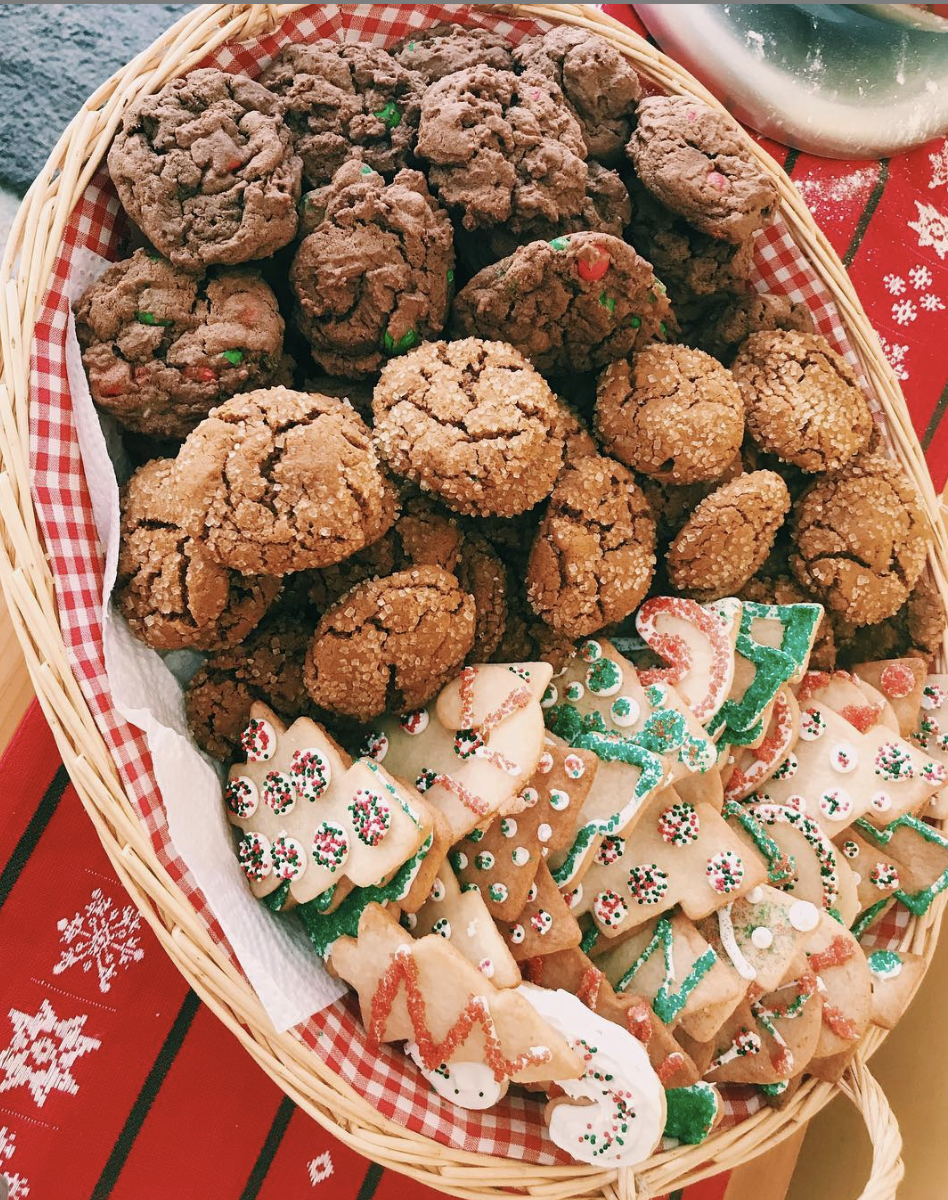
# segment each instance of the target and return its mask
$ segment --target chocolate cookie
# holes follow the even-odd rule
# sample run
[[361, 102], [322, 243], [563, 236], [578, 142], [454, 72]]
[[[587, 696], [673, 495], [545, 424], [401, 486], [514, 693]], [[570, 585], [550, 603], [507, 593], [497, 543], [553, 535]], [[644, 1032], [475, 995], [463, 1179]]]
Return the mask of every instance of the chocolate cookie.
[[349, 157], [360, 157], [362, 161], [388, 178], [409, 164], [417, 133], [420, 99], [425, 82], [417, 73], [405, 69], [384, 50], [366, 43], [344, 43], [323, 39], [311, 44], [286, 44], [260, 77], [263, 83], [284, 99], [286, 121], [302, 161], [304, 178], [311, 188], [327, 183]]
[[641, 98], [641, 83], [631, 64], [606, 40], [585, 30], [567, 25], [560, 25], [540, 36], [527, 38], [517, 46], [513, 56], [516, 69], [523, 71], [535, 69], [556, 82], [579, 122], [589, 157], [608, 164], [618, 162], [632, 129], [637, 101]]
[[754, 333], [743, 343], [731, 368], [746, 405], [748, 433], [763, 450], [810, 472], [838, 470], [867, 447], [873, 424], [868, 404], [850, 365], [819, 334], [777, 331]]
[[429, 193], [422, 173], [411, 170], [400, 171], [388, 186], [380, 174], [353, 160], [342, 166], [325, 192], [323, 221], [300, 245], [291, 270], [291, 281], [298, 304], [298, 320], [318, 364], [330, 374], [355, 377], [376, 373], [387, 359], [439, 334], [445, 324], [452, 287], [454, 259], [452, 226], [446, 212]]
[[772, 219], [779, 198], [775, 182], [756, 160], [736, 122], [701, 102], [685, 96], [650, 96], [639, 102], [637, 127], [626, 148], [642, 184], [666, 206], [704, 234], [736, 243], [744, 242]]
[[255, 270], [216, 268], [203, 277], [174, 266], [167, 260], [139, 249], [129, 258], [112, 266], [84, 292], [76, 305], [76, 330], [93, 399], [127, 428], [161, 438], [183, 438], [215, 406], [236, 393], [270, 385], [289, 373], [289, 362], [283, 356], [284, 324], [273, 292]]
[[205, 67], [169, 82], [158, 94], [144, 97], [129, 106], [108, 155], [108, 168], [122, 205], [158, 250], [178, 266], [200, 271], [210, 264], [234, 264], [271, 255], [294, 237], [297, 227], [296, 205], [300, 195], [302, 163], [294, 151], [279, 99], [259, 81]]
[[585, 636], [633, 613], [648, 591], [655, 564], [655, 525], [647, 501], [628, 470], [611, 459], [590, 455], [563, 469], [551, 496], [548, 509], [533, 545], [527, 572], [527, 596], [535, 612], [554, 629], [573, 638]]
[[503, 343], [469, 338], [453, 342], [427, 343], [386, 365], [376, 388], [373, 402], [376, 441], [380, 454], [395, 474], [408, 478], [436, 495], [454, 511], [476, 515], [513, 516], [535, 505], [550, 492], [562, 462], [563, 448], [558, 402], [543, 379], [515, 349]]
[[456, 24], [441, 24], [411, 33], [389, 48], [389, 52], [402, 66], [419, 73], [428, 85], [456, 72], [480, 65], [499, 70], [512, 70], [511, 56], [512, 46], [501, 34], [483, 27], [468, 27]]
[[242, 645], [210, 656], [190, 680], [185, 692], [185, 707], [189, 728], [197, 744], [213, 757], [228, 762], [236, 756], [240, 737], [248, 722], [251, 706], [256, 700], [265, 703], [287, 722], [301, 715], [316, 716], [303, 682], [305, 654], [312, 637], [312, 626], [302, 625], [293, 613], [281, 613], [266, 618]]
[[753, 333], [780, 330], [814, 333], [815, 327], [809, 308], [804, 304], [792, 301], [788, 296], [770, 293], [749, 292], [743, 295], [722, 299], [716, 296], [696, 320], [686, 323], [682, 318], [682, 327], [688, 341], [703, 349], [722, 362], [729, 363], [741, 344]]
[[514, 218], [559, 221], [580, 212], [586, 192], [587, 172], [582, 132], [556, 84], [534, 70], [519, 78], [511, 72], [479, 66], [445, 77], [427, 89], [422, 102], [417, 154], [429, 163], [428, 181], [444, 203], [457, 211], [466, 230], [495, 225]]
[[578, 233], [545, 242], [533, 242], [498, 263], [481, 271], [459, 292], [452, 311], [452, 327], [458, 334], [508, 341], [530, 359], [539, 370], [552, 373], [597, 369], [666, 334], [672, 311], [662, 286], [655, 278], [650, 265], [622, 240], [604, 234]]
[[297, 393], [281, 387], [239, 395], [218, 408], [190, 434], [177, 459], [178, 491], [184, 510], [181, 518], [191, 536], [202, 541], [213, 559], [238, 571], [279, 575], [338, 562], [382, 537], [397, 516], [394, 495], [378, 465], [368, 429], [351, 407], [339, 400], [315, 394]]
[[503, 224], [471, 231], [461, 228], [456, 231], [456, 247], [459, 259], [470, 273], [475, 273], [486, 266], [510, 255], [520, 247], [534, 241], [550, 241], [560, 236], [583, 231], [599, 232], [621, 237], [631, 217], [631, 206], [625, 184], [615, 171], [608, 170], [596, 162], [589, 162], [586, 191], [580, 211], [575, 215], [554, 222], [542, 217], [529, 218], [515, 217]]
[[905, 602], [924, 568], [931, 532], [916, 490], [899, 464], [877, 455], [865, 455], [840, 470], [818, 478], [794, 506], [793, 527], [796, 550], [791, 559], [792, 571], [802, 586], [819, 597], [827, 608], [855, 626], [875, 624], [893, 615]]
[[460, 668], [474, 641], [475, 603], [452, 575], [436, 567], [418, 567], [357, 586], [320, 620], [306, 656], [304, 682], [313, 701], [321, 707], [366, 723], [387, 709], [400, 713], [422, 708]]
[[604, 449], [625, 464], [642, 473], [673, 484], [687, 484], [718, 478], [739, 453], [744, 429], [744, 410], [741, 394], [730, 372], [707, 354], [684, 346], [654, 344], [625, 359], [611, 363], [599, 380], [596, 414], [597, 429]]
[[115, 591], [115, 600], [134, 634], [155, 650], [173, 650], [187, 647], [203, 650], [219, 649], [237, 644], [259, 623], [281, 590], [279, 579], [237, 574], [214, 561], [201, 543], [191, 538], [181, 525], [181, 508], [175, 488], [175, 461], [159, 458], [138, 469], [125, 486], [121, 498], [121, 537]]
[[678, 590], [702, 602], [733, 595], [757, 572], [767, 557], [790, 506], [789, 494], [781, 476], [769, 471], [757, 471], [739, 477], [717, 489], [699, 503], [670, 546], [666, 560], [670, 582]]

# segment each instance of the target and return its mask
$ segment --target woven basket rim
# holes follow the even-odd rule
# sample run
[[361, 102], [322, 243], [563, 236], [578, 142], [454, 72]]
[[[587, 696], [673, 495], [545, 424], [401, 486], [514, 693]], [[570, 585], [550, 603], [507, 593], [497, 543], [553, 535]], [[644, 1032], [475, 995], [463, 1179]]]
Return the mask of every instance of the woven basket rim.
[[[700, 1145], [658, 1153], [631, 1173], [585, 1166], [538, 1166], [452, 1149], [383, 1118], [291, 1035], [275, 1035], [253, 991], [207, 934], [187, 900], [163, 868], [122, 787], [107, 748], [71, 672], [57, 617], [52, 580], [31, 506], [29, 462], [29, 355], [33, 329], [67, 219], [104, 155], [123, 111], [135, 98], [185, 71], [223, 43], [257, 38], [306, 5], [205, 5], [187, 14], [96, 91], [65, 130], [18, 212], [0, 268], [0, 351], [0, 517], [3, 523], [0, 581], [36, 692], [83, 804], [124, 887], [183, 976], [273, 1080], [313, 1118], [365, 1156], [437, 1188], [474, 1200], [525, 1187], [548, 1200], [589, 1195], [632, 1200], [637, 1186], [655, 1194], [740, 1165], [794, 1133], [841, 1091], [859, 1104], [874, 1140], [873, 1174], [863, 1200], [888, 1200], [901, 1177], [900, 1138], [890, 1110], [864, 1065], [887, 1034], [873, 1026], [860, 1045], [853, 1068], [840, 1086], [809, 1079], [784, 1109], [765, 1109]], [[783, 170], [744, 133], [749, 148], [779, 184], [781, 212], [794, 238], [831, 293], [864, 372], [885, 413], [895, 452], [918, 488], [935, 530], [930, 565], [941, 595], [948, 600], [948, 538], [940, 520], [938, 500], [901, 390], [841, 263]], [[619, 22], [588, 5], [494, 4], [477, 8], [584, 27], [610, 40], [645, 76], [672, 93], [692, 95], [725, 112], [716, 99], [686, 71]], [[902, 944], [931, 961], [948, 897], [946, 892], [923, 917], [911, 920]]]

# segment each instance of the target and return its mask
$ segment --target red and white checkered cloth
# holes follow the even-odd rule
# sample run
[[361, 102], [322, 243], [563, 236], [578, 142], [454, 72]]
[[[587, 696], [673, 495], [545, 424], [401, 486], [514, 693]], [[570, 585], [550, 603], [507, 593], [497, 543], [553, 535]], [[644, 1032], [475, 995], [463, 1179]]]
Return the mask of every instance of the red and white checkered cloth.
[[[113, 756], [126, 790], [150, 835], [158, 857], [220, 944], [224, 937], [169, 838], [167, 824], [143, 734], [115, 713], [102, 656], [102, 561], [73, 418], [64, 354], [68, 306], [65, 287], [76, 250], [91, 250], [107, 258], [116, 258], [122, 217], [110, 181], [103, 171], [91, 182], [68, 222], [33, 341], [30, 435], [34, 498], [54, 577], [63, 637], [79, 684]], [[296, 1028], [299, 1038], [384, 1116], [449, 1146], [536, 1163], [569, 1162], [547, 1137], [537, 1102], [512, 1096], [488, 1113], [468, 1113], [440, 1101], [399, 1051], [369, 1049], [353, 1002], [341, 1001]], [[499, 29], [515, 42], [546, 27], [539, 22], [511, 21], [476, 9], [438, 6], [378, 7], [309, 7], [289, 17], [274, 34], [252, 44], [223, 46], [205, 64], [256, 75], [284, 43], [328, 37], [388, 44], [410, 31], [449, 19]], [[809, 305], [817, 325], [837, 349], [855, 362], [830, 296], [779, 221], [758, 238], [754, 283], [762, 290], [785, 293]], [[734, 1089], [728, 1097], [726, 1123], [734, 1124], [757, 1110], [761, 1101], [749, 1089]]]

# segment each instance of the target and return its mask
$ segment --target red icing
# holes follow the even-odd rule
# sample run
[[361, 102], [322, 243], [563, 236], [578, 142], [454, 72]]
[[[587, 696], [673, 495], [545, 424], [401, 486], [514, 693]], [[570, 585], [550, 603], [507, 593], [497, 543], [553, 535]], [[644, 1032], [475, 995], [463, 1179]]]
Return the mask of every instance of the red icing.
[[532, 699], [532, 695], [527, 687], [518, 687], [511, 692], [504, 701], [493, 713], [489, 714], [481, 724], [479, 728], [482, 737], [486, 743], [494, 728], [515, 712], [528, 705]]
[[803, 677], [797, 689], [797, 697], [801, 706], [817, 692], [826, 688], [833, 677], [832, 673], [817, 671], [808, 671]]
[[437, 784], [454, 793], [463, 804], [478, 815], [486, 815], [490, 809], [489, 802], [471, 792], [461, 783], [450, 775], [440, 774], [433, 779], [433, 784]]
[[473, 703], [473, 692], [476, 670], [475, 666], [467, 666], [462, 670], [459, 681], [459, 685], [461, 712], [461, 729], [467, 730], [473, 727], [474, 710]]
[[885, 696], [891, 699], [900, 699], [909, 695], [915, 688], [915, 676], [911, 669], [903, 662], [892, 662], [883, 671], [880, 678], [881, 690]]
[[787, 754], [793, 736], [793, 721], [792, 712], [784, 693], [778, 692], [773, 708], [771, 731], [757, 749], [757, 758], [745, 769], [738, 767], [732, 772], [724, 792], [725, 799], [739, 800], [752, 792], [767, 772]]
[[684, 1058], [681, 1052], [673, 1052], [668, 1055], [656, 1069], [656, 1073], [663, 1086], [680, 1070], [684, 1063]]
[[637, 630], [653, 651], [668, 663], [668, 667], [652, 668], [636, 672], [643, 688], [662, 681], [674, 686], [692, 670], [693, 662], [687, 643], [677, 634], [659, 632], [655, 627], [655, 618], [664, 612], [692, 625], [706, 637], [711, 648], [712, 658], [706, 692], [692, 707], [693, 714], [701, 723], [712, 716], [721, 700], [733, 654], [731, 642], [719, 620], [695, 601], [672, 597], [658, 597], [647, 601], [640, 609], [636, 621]]
[[824, 1002], [822, 1013], [823, 1023], [838, 1037], [847, 1041], [856, 1041], [859, 1035], [857, 1027], [851, 1018], [846, 1017], [840, 1009]]
[[861, 733], [866, 733], [877, 724], [881, 711], [880, 706], [872, 705], [848, 705], [841, 710], [840, 715], [849, 723]]
[[792, 1075], [794, 1063], [793, 1057], [788, 1047], [784, 1046], [778, 1046], [771, 1052], [771, 1062], [776, 1073], [782, 1078], [788, 1078]]
[[611, 259], [604, 246], [596, 245], [599, 256], [590, 262], [580, 257], [577, 262], [577, 271], [581, 279], [588, 281], [597, 281], [603, 278], [611, 264]]
[[600, 989], [604, 976], [603, 972], [594, 966], [590, 966], [584, 971], [575, 994], [580, 1001], [593, 1011], [597, 1011]]
[[843, 965], [853, 957], [854, 947], [851, 941], [841, 935], [834, 938], [827, 948], [821, 951], [814, 952], [808, 955], [809, 966], [813, 972], [819, 973], [830, 968]]
[[652, 1032], [651, 1010], [643, 1000], [629, 1005], [626, 1011], [626, 1024], [629, 1031], [635, 1038], [647, 1046], [651, 1040]]
[[386, 1025], [398, 991], [403, 987], [414, 1040], [425, 1068], [431, 1071], [450, 1061], [452, 1055], [467, 1039], [475, 1026], [479, 1026], [483, 1034], [485, 1062], [498, 1082], [511, 1077], [528, 1067], [551, 1061], [549, 1049], [529, 1050], [511, 1060], [503, 1054], [485, 997], [472, 995], [442, 1041], [435, 1041], [427, 1026], [425, 1000], [418, 983], [418, 968], [408, 946], [399, 947], [381, 980], [372, 1001], [368, 1034], [369, 1042], [377, 1046], [384, 1040]]

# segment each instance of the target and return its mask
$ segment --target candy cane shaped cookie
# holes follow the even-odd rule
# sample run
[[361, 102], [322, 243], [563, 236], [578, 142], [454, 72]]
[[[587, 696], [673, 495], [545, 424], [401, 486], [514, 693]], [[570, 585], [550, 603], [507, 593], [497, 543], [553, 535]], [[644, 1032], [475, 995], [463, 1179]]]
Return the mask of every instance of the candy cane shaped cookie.
[[722, 600], [713, 608], [705, 608], [693, 600], [668, 597], [658, 597], [644, 602], [636, 617], [636, 627], [639, 634], [652, 650], [669, 666], [638, 671], [639, 682], [644, 686], [661, 682], [673, 685], [699, 722], [704, 725], [717, 713], [729, 695], [733, 683], [735, 666], [735, 647], [740, 627], [741, 603], [732, 599]]
[[735, 747], [732, 752], [734, 760], [733, 767], [724, 785], [725, 800], [742, 800], [763, 785], [792, 750], [797, 738], [799, 727], [799, 707], [793, 694], [787, 687], [779, 689], [775, 699], [764, 739], [756, 749]]

